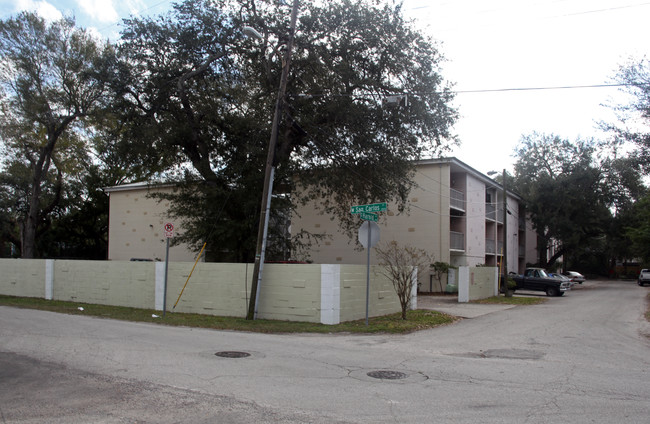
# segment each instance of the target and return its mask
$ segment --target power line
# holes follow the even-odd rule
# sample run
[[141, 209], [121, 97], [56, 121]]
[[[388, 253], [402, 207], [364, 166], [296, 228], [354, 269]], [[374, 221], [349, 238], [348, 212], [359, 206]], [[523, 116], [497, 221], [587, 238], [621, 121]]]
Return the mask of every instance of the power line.
[[475, 93], [503, 92], [520, 91], [531, 91], [554, 90], [579, 89], [598, 88], [610, 88], [636, 86], [650, 86], [649, 84], [616, 83], [618, 84], [602, 84], [580, 85], [553, 86], [543, 87], [518, 87], [510, 88], [488, 89], [466, 90], [453, 91], [458, 94]]
[[[568, 17], [580, 16], [585, 15], [609, 12], [646, 6], [650, 5], [650, 2], [644, 2], [635, 4], [618, 6], [606, 7], [599, 9], [576, 11], [578, 12], [563, 13], [547, 16], [539, 16], [537, 20], [544, 20]], [[474, 15], [483, 15], [481, 14], [500, 12], [509, 11], [512, 9], [506, 8], [498, 8], [494, 9], [490, 9], [478, 11], [478, 13], [474, 13]], [[417, 10], [428, 9], [437, 6], [435, 5], [426, 5], [422, 6], [417, 6], [409, 8], [408, 10]]]

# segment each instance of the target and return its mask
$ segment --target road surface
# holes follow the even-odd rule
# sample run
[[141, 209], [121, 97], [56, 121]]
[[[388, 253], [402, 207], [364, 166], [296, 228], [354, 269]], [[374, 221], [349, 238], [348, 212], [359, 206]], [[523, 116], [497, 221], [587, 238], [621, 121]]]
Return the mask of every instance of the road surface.
[[[638, 287], [635, 282], [595, 281], [541, 305], [521, 306], [459, 321], [455, 324], [406, 335], [269, 335], [160, 326], [12, 308], [0, 306], [0, 422], [5, 423], [335, 423], [644, 423], [650, 423], [650, 327], [643, 317], [649, 288]], [[249, 356], [234, 359], [232, 352], [241, 352]]]

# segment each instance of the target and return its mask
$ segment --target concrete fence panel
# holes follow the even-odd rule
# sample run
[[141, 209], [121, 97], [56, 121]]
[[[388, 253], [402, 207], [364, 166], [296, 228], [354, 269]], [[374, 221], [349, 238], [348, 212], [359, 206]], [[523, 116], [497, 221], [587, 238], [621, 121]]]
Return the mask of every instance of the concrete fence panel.
[[301, 264], [265, 264], [263, 271], [263, 281], [259, 291], [258, 317], [269, 319], [285, 319], [292, 316], [292, 320], [321, 323], [321, 265]]
[[[44, 260], [0, 259], [0, 294], [160, 310], [163, 309], [165, 263], [159, 262]], [[366, 266], [358, 265], [265, 264], [262, 283], [259, 289], [258, 318], [336, 324], [365, 317], [366, 295]], [[253, 264], [198, 263], [187, 281], [194, 264], [189, 262], [173, 262], [168, 265], [166, 301], [166, 311], [242, 317], [247, 315]], [[380, 273], [378, 267], [371, 267], [370, 282], [369, 316], [380, 316], [401, 311], [399, 301], [390, 281]]]
[[[252, 265], [244, 264], [216, 263], [197, 263], [188, 282], [188, 278], [194, 264], [190, 262], [175, 262], [169, 264], [167, 283], [167, 310], [170, 311], [213, 315], [242, 317], [246, 316], [250, 289]], [[162, 271], [164, 278], [164, 264], [163, 262]], [[175, 309], [172, 307], [178, 301]], [[182, 290], [182, 295], [179, 299]]]
[[459, 267], [458, 272], [458, 301], [462, 303], [474, 300], [484, 299], [493, 296], [498, 295], [498, 269], [495, 267]]
[[142, 308], [154, 309], [155, 277], [155, 267], [153, 262], [92, 261], [56, 260], [54, 267], [53, 299], [58, 300]]
[[0, 259], [0, 293], [12, 296], [46, 298], [45, 284], [46, 278], [46, 260], [5, 259]]
[[[342, 265], [340, 281], [341, 283], [340, 295], [341, 301], [341, 321], [350, 321], [365, 318], [367, 275], [367, 267], [362, 265]], [[381, 274], [377, 266], [371, 266], [370, 273], [370, 287], [368, 313], [369, 317], [385, 315], [401, 311], [399, 300], [390, 280]]]

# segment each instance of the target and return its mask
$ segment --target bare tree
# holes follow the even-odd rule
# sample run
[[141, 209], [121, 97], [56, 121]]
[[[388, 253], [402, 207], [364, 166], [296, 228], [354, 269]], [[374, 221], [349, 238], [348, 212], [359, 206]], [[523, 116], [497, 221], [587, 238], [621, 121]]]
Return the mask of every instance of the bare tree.
[[413, 274], [416, 269], [418, 276], [429, 269], [429, 265], [431, 261], [430, 255], [425, 251], [409, 245], [401, 246], [394, 240], [379, 246], [375, 249], [382, 267], [380, 273], [390, 279], [397, 294], [400, 302], [403, 320], [407, 319], [406, 313], [410, 306], [413, 287]]

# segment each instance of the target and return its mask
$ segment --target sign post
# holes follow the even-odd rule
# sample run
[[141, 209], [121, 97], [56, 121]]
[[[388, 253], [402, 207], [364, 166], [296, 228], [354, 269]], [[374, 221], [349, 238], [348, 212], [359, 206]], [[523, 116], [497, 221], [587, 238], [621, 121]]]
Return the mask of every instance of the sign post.
[[167, 282], [168, 277], [168, 273], [169, 253], [170, 240], [173, 236], [174, 227], [172, 223], [166, 223], [164, 226], [164, 233], [166, 240], [165, 270], [164, 277], [163, 303], [163, 317], [165, 317], [166, 309]]
[[366, 301], [366, 317], [365, 324], [368, 325], [369, 307], [370, 258], [370, 249], [376, 245], [380, 239], [380, 231], [379, 227], [376, 223], [378, 220], [378, 212], [383, 212], [387, 210], [387, 202], [374, 204], [351, 206], [351, 214], [358, 214], [364, 222], [359, 229], [358, 237], [359, 241], [367, 250]]

